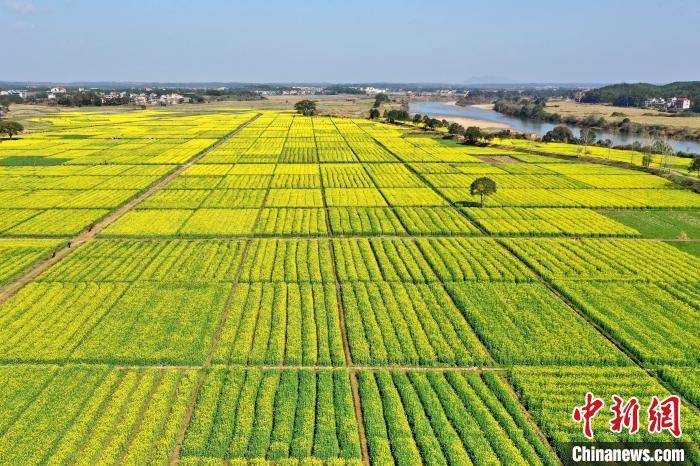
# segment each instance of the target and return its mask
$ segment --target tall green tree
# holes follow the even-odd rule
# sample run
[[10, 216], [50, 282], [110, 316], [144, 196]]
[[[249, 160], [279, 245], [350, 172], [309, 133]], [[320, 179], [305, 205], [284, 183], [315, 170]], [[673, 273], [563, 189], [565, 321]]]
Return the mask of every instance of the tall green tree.
[[0, 121], [0, 134], [7, 134], [11, 140], [14, 135], [21, 133], [24, 129], [22, 125], [15, 121]]
[[369, 114], [369, 118], [371, 119], [375, 119], [379, 118], [380, 114], [379, 109], [375, 107], [374, 107], [370, 109]]
[[568, 127], [560, 125], [549, 131], [544, 135], [542, 140], [546, 142], [560, 142], [571, 143], [575, 140], [574, 136], [572, 132]]
[[311, 100], [306, 99], [297, 102], [294, 106], [295, 110], [296, 110], [301, 114], [305, 116], [313, 116], [316, 112], [316, 103]]
[[463, 134], [465, 130], [463, 126], [457, 123], [450, 123], [448, 127], [448, 133], [452, 135], [458, 135]]
[[464, 132], [464, 141], [466, 144], [473, 145], [477, 143], [482, 136], [480, 128], [475, 126], [471, 126], [466, 128]]
[[476, 179], [471, 183], [470, 188], [470, 195], [480, 195], [480, 204], [482, 208], [484, 205], [484, 198], [496, 192], [497, 188], [496, 182], [490, 178], [486, 177], [481, 177]]

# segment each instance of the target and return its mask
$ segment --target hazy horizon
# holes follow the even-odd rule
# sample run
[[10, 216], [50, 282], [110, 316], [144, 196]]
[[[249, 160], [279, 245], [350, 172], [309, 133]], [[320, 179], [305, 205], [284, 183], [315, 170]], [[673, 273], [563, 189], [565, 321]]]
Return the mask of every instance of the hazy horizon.
[[293, 4], [272, 0], [263, 4], [217, 0], [203, 3], [176, 0], [163, 4], [132, 1], [92, 3], [85, 0], [0, 0], [0, 39], [13, 46], [6, 51], [8, 66], [0, 72], [0, 81], [66, 82], [275, 83], [430, 83], [461, 84], [668, 82], [700, 79], [700, 61], [695, 59], [700, 42], [692, 26], [700, 21], [700, 3], [687, 0], [606, 2], [599, 0], [587, 1], [585, 10], [576, 4], [545, 0], [528, 4], [511, 0], [474, 4], [449, 0], [436, 7], [415, 0], [376, 2], [307, 1]]

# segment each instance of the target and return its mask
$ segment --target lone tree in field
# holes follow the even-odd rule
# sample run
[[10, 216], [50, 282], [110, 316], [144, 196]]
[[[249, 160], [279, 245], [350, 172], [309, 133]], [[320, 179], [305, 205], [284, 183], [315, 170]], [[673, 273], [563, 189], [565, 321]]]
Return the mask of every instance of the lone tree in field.
[[294, 106], [295, 110], [296, 110], [301, 114], [305, 116], [313, 116], [316, 112], [316, 103], [311, 100], [306, 99], [297, 102]]
[[478, 142], [482, 135], [480, 128], [473, 126], [469, 126], [464, 132], [464, 144], [474, 145]]
[[0, 121], [0, 134], [7, 134], [9, 137], [9, 139], [12, 139], [14, 135], [21, 133], [24, 129], [20, 123], [13, 121]]
[[379, 118], [380, 114], [378, 108], [374, 107], [369, 111], [369, 118], [371, 119], [375, 119]]
[[480, 195], [481, 207], [485, 206], [484, 205], [484, 197], [496, 193], [497, 187], [495, 181], [487, 177], [480, 177], [473, 181], [470, 186], [470, 195]]

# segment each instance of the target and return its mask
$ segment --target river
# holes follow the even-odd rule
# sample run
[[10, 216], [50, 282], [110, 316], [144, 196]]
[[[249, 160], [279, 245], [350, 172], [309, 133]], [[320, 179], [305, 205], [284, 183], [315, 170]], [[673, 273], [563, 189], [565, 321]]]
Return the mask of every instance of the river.
[[[490, 109], [473, 106], [458, 106], [444, 102], [416, 101], [409, 104], [409, 112], [436, 117], [442, 117], [447, 118], [451, 117], [485, 121], [499, 125], [506, 125], [513, 130], [543, 135], [558, 125], [550, 123], [522, 119], [502, 114]], [[652, 138], [638, 135], [630, 135], [622, 133], [596, 130], [597, 139], [610, 139], [615, 145], [622, 144], [631, 144], [637, 140], [644, 145], [649, 145], [653, 142]], [[678, 140], [669, 138], [666, 142], [676, 151], [682, 151], [700, 153], [700, 143]], [[569, 127], [577, 137], [581, 128], [568, 125], [563, 125]]]

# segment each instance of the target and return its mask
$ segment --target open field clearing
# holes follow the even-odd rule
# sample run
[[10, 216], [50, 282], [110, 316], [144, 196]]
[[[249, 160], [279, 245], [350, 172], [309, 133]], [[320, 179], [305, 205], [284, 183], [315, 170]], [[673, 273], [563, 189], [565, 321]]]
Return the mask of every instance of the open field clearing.
[[644, 236], [651, 238], [684, 238], [696, 240], [700, 239], [700, 211], [696, 210], [662, 211], [636, 211], [611, 210], [601, 212], [608, 217], [635, 229]]
[[[427, 135], [407, 135], [405, 128], [357, 118], [305, 117], [282, 110], [284, 103], [274, 99], [239, 108], [222, 105], [117, 113], [92, 111], [36, 114], [35, 132], [0, 142], [0, 384], [0, 436], [0, 464], [242, 464], [269, 461], [284, 464], [558, 464], [566, 441], [583, 435], [570, 415], [587, 390], [647, 398], [674, 390], [683, 397], [684, 440], [699, 442], [700, 255], [696, 254], [700, 195], [658, 176], [622, 168], [502, 149], [445, 143]], [[483, 175], [495, 180], [498, 190], [481, 205], [470, 184]], [[335, 103], [351, 113], [368, 100]], [[596, 417], [596, 439], [610, 438]], [[544, 146], [554, 154], [566, 147]]]
[[[671, 114], [652, 110], [632, 107], [617, 107], [612, 105], [581, 103], [575, 102], [571, 100], [553, 100], [547, 103], [547, 110], [564, 116], [573, 115], [571, 116], [584, 117], [590, 115], [601, 116], [610, 121], [622, 121], [625, 117], [636, 123], [651, 125], [663, 125], [696, 129], [700, 129], [700, 118], [696, 117], [687, 117], [683, 118], [675, 117]], [[611, 115], [616, 112], [619, 114], [615, 116]]]

